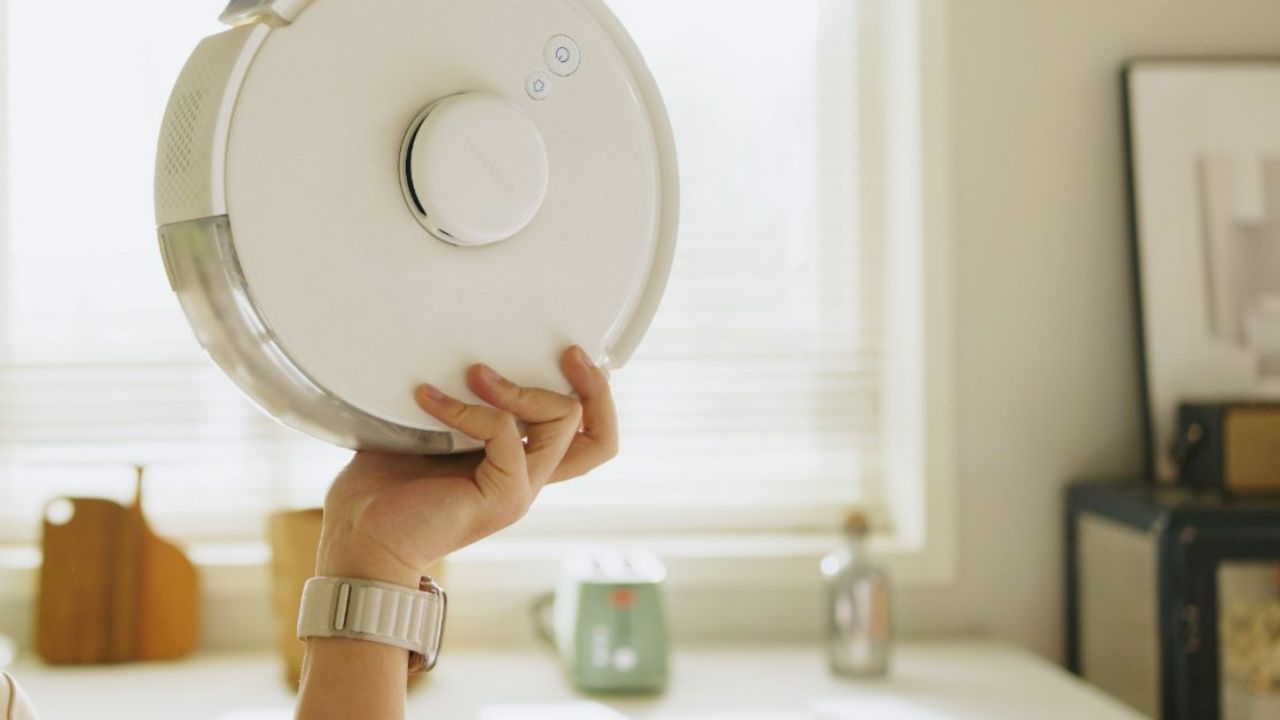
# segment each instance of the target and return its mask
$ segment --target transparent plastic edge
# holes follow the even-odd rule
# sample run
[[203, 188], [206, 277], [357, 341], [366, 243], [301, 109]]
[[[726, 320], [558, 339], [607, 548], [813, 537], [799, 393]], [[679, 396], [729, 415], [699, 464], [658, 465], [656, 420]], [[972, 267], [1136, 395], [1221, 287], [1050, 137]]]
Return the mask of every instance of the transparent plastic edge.
[[369, 415], [333, 395], [311, 379], [289, 358], [252, 302], [235, 250], [230, 220], [224, 215], [161, 226], [158, 231], [160, 246], [170, 283], [200, 344], [214, 361], [257, 407], [286, 426], [344, 448], [412, 454], [445, 454], [473, 449], [472, 443], [451, 433], [406, 427]]
[[235, 27], [260, 22], [273, 26], [282, 26], [293, 23], [312, 0], [230, 0], [226, 8], [219, 17], [220, 22]]

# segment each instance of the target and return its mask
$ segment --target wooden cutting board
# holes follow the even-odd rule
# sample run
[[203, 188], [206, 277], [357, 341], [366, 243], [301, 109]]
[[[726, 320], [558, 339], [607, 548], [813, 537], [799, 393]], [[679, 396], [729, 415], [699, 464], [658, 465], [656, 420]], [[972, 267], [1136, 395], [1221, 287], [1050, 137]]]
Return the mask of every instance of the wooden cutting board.
[[53, 664], [87, 664], [176, 659], [193, 651], [198, 637], [198, 581], [193, 565], [178, 548], [155, 535], [146, 522], [141, 503], [141, 473], [139, 469], [137, 497], [130, 507], [102, 499], [72, 498], [53, 501], [43, 523], [43, 562], [40, 575], [40, 595], [37, 607], [37, 647], [41, 657]]

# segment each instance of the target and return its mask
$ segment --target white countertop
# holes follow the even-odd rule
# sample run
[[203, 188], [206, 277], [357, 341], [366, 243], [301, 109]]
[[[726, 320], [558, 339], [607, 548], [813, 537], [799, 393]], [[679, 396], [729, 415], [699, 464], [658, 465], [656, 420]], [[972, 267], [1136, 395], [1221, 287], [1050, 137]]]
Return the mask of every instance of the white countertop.
[[[851, 682], [831, 677], [817, 648], [799, 646], [690, 648], [676, 653], [670, 690], [660, 698], [595, 698], [630, 719], [663, 720], [1020, 720], [1136, 720], [1141, 716], [1047, 662], [1023, 650], [988, 642], [907, 644], [898, 650], [893, 676], [880, 682]], [[181, 718], [216, 720], [285, 720], [291, 717], [292, 697], [283, 685], [281, 668], [271, 654], [205, 655], [181, 663], [84, 668], [49, 668], [28, 657], [9, 669], [26, 689], [44, 719], [140, 720]], [[411, 692], [409, 718], [477, 719], [485, 707], [580, 702], [550, 655], [534, 651], [516, 652], [446, 651], [439, 668], [426, 683]], [[565, 720], [578, 716], [561, 707], [544, 715], [504, 713], [497, 717], [552, 717]]]

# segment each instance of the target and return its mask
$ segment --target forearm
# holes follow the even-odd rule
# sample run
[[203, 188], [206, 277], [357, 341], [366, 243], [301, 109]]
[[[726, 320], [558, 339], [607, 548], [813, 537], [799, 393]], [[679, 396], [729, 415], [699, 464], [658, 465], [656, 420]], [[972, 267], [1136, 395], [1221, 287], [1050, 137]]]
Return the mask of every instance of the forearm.
[[307, 642], [297, 715], [298, 720], [347, 720], [354, 718], [373, 720], [399, 720], [405, 716], [405, 701], [409, 658], [407, 651], [392, 646], [358, 640], [331, 638], [311, 638]]
[[[409, 651], [389, 645], [363, 640], [336, 638], [309, 638], [306, 645], [297, 716], [298, 720], [400, 720], [404, 718], [409, 660]], [[318, 553], [316, 576], [357, 578], [386, 582], [412, 588], [417, 588], [420, 573], [412, 568], [404, 567], [341, 533], [327, 529]]]

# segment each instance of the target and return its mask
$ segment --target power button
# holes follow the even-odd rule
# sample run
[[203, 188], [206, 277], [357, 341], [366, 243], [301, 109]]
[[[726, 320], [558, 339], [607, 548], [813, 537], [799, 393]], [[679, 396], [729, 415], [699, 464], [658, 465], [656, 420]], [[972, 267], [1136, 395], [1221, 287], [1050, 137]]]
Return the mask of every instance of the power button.
[[582, 59], [581, 49], [573, 39], [566, 35], [556, 35], [547, 43], [544, 53], [545, 60], [549, 69], [558, 76], [567, 77], [577, 72], [581, 65]]

